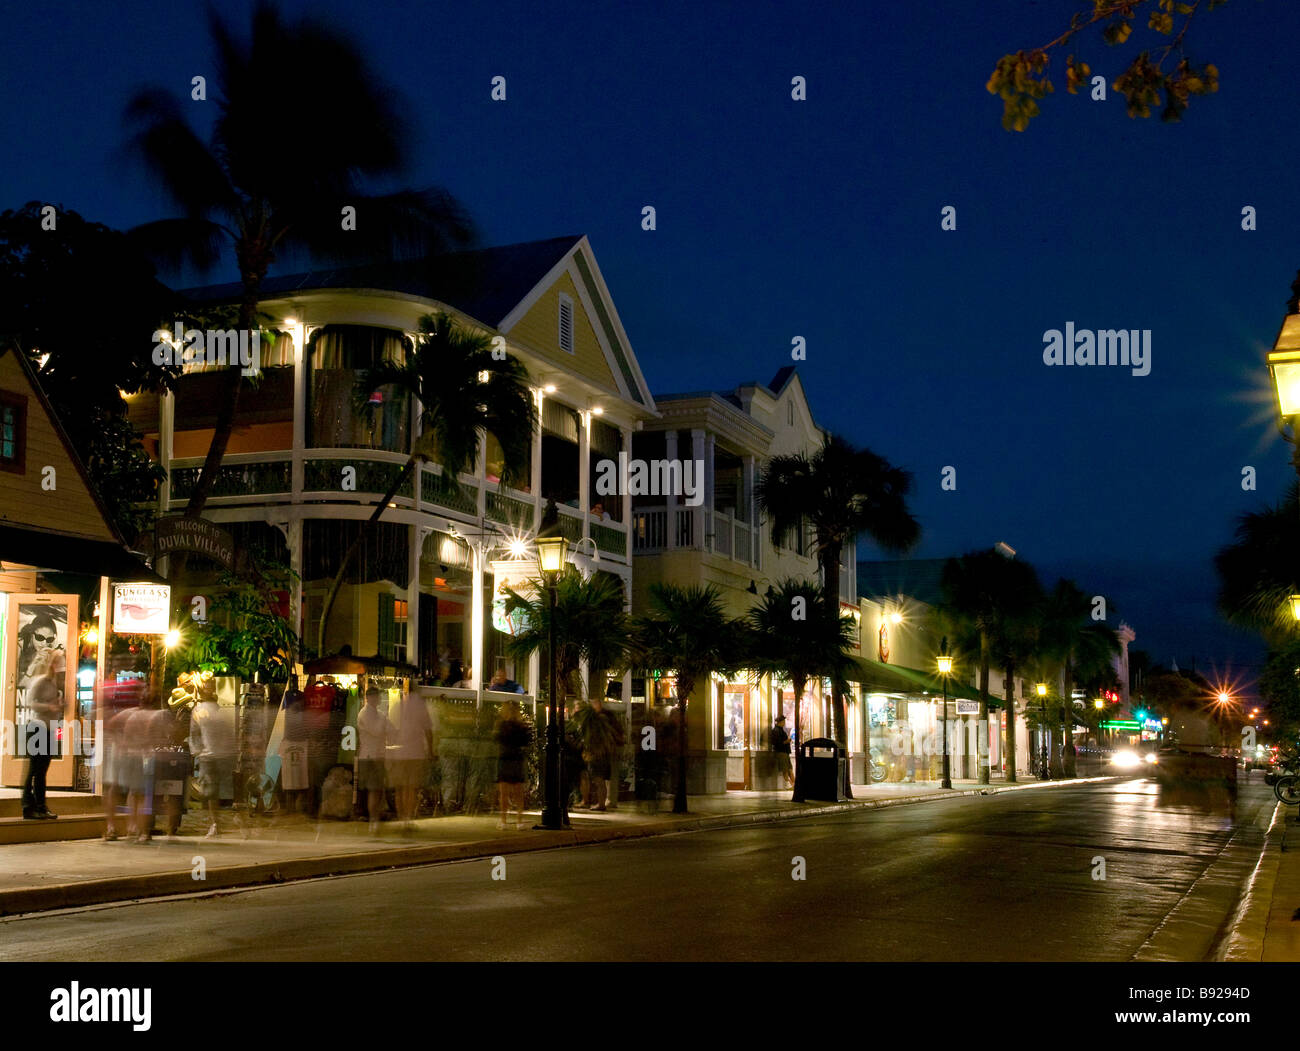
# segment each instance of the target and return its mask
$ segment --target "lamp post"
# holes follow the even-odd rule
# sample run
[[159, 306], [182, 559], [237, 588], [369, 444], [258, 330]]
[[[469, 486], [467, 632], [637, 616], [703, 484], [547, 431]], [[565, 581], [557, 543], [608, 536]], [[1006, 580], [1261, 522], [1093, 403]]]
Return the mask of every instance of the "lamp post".
[[953, 659], [947, 652], [947, 641], [946, 636], [941, 643], [941, 651], [937, 659], [938, 669], [943, 679], [943, 763], [941, 787], [947, 789], [952, 788], [948, 742], [947, 719], [947, 685], [948, 677], [952, 671]]
[[544, 758], [545, 782], [545, 800], [539, 827], [548, 830], [560, 830], [568, 825], [563, 797], [563, 771], [561, 730], [561, 712], [557, 695], [555, 637], [556, 582], [564, 561], [568, 541], [558, 532], [558, 524], [537, 537], [538, 560], [549, 598], [548, 643], [549, 685], [547, 734]]
[[1049, 779], [1050, 773], [1048, 764], [1046, 739], [1047, 733], [1045, 702], [1047, 691], [1047, 683], [1040, 682], [1035, 685], [1040, 701], [1040, 746], [1041, 768], [1040, 779], [1045, 780]]
[[[1267, 356], [1267, 364], [1275, 397], [1278, 429], [1284, 439], [1294, 446], [1292, 464], [1300, 474], [1300, 446], [1296, 445], [1295, 434], [1287, 434], [1286, 425], [1291, 422], [1294, 432], [1294, 419], [1300, 412], [1300, 349], [1296, 349], [1296, 336], [1300, 334], [1300, 315], [1292, 314], [1287, 317], [1277, 344]], [[1289, 343], [1292, 349], [1282, 349], [1283, 343]]]

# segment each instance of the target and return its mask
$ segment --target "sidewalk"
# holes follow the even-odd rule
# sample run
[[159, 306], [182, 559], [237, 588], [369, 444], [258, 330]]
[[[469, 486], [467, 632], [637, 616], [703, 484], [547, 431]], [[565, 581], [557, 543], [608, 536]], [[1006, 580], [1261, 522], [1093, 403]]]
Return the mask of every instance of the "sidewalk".
[[[953, 790], [942, 790], [937, 783], [854, 785], [854, 799], [840, 804], [790, 802], [789, 792], [729, 792], [724, 795], [690, 797], [688, 815], [672, 815], [670, 800], [659, 800], [659, 811], [651, 813], [628, 801], [608, 812], [572, 811], [570, 831], [496, 830], [497, 814], [423, 818], [406, 834], [394, 823], [384, 823], [378, 835], [370, 836], [366, 822], [316, 821], [294, 816], [253, 819], [241, 830], [236, 814], [223, 810], [220, 837], [202, 838], [208, 822], [196, 810], [187, 815], [180, 835], [170, 842], [158, 835], [148, 844], [93, 839], [10, 844], [0, 847], [0, 916], [264, 884], [609, 841], [830, 814], [963, 796], [1076, 785], [1119, 778], [1097, 777], [1067, 781], [1006, 783], [999, 779], [986, 786], [955, 780]], [[537, 810], [525, 813], [525, 821], [537, 821]]]
[[1278, 803], [1271, 815], [1264, 848], [1250, 880], [1236, 919], [1235, 929], [1225, 945], [1222, 959], [1232, 962], [1300, 962], [1300, 874], [1300, 816], [1295, 808]]

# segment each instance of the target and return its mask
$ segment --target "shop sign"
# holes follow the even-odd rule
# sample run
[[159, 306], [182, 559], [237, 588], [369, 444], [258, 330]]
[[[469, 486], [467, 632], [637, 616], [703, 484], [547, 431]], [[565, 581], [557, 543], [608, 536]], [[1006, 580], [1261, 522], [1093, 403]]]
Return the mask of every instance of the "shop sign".
[[979, 704], [978, 700], [964, 699], [956, 699], [956, 715], [978, 715], [979, 708]]
[[155, 556], [160, 557], [183, 551], [201, 554], [218, 562], [228, 570], [233, 570], [235, 557], [234, 541], [230, 533], [218, 525], [202, 518], [179, 515], [158, 518], [155, 524]]
[[122, 634], [166, 634], [170, 629], [170, 586], [147, 583], [114, 584], [112, 631]]
[[492, 617], [492, 626], [499, 632], [513, 636], [525, 629], [527, 619], [522, 610], [507, 614], [506, 609], [508, 599], [507, 588], [524, 597], [529, 597], [532, 591], [532, 583], [538, 573], [537, 562], [530, 560], [497, 560], [490, 562], [494, 580], [493, 598], [491, 603]]

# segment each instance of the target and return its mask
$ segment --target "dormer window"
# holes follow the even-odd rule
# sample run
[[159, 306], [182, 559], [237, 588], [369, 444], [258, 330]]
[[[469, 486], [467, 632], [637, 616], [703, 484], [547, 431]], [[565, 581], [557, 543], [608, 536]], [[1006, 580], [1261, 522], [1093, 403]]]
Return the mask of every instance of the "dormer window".
[[558, 313], [558, 342], [561, 349], [569, 353], [574, 353], [574, 323], [573, 300], [564, 293], [560, 293], [558, 299], [559, 308]]

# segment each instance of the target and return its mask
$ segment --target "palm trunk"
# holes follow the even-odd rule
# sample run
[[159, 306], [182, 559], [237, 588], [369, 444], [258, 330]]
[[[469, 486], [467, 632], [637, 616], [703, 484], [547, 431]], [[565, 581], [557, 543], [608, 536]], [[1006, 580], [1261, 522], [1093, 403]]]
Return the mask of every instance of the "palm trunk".
[[399, 489], [403, 486], [413, 469], [417, 458], [413, 455], [408, 460], [406, 465], [377, 506], [369, 519], [364, 522], [358, 530], [352, 543], [341, 561], [330, 588], [326, 595], [318, 629], [317, 658], [325, 655], [325, 638], [328, 618], [344, 577], [363, 541], [370, 535]]
[[977, 741], [976, 755], [978, 767], [977, 778], [978, 784], [990, 784], [989, 728], [989, 702], [990, 663], [987, 634], [981, 632], [980, 675], [980, 691], [978, 732], [981, 739]]
[[1076, 752], [1073, 743], [1073, 706], [1072, 695], [1073, 689], [1072, 668], [1067, 661], [1063, 673], [1062, 701], [1064, 709], [1064, 737], [1062, 761], [1065, 778], [1073, 778], [1077, 776]]
[[[845, 761], [845, 773], [842, 788], [847, 799], [852, 797], [850, 783], [851, 779], [847, 735], [847, 716], [845, 704], [846, 685], [840, 678], [833, 678], [831, 706], [834, 726], [834, 738]], [[834, 616], [839, 614], [839, 575], [842, 546], [838, 544], [828, 544], [821, 551], [825, 598]]]
[[677, 685], [679, 709], [679, 758], [677, 782], [673, 813], [687, 813], [687, 783], [688, 735], [687, 705], [689, 696], [695, 685], [693, 679], [688, 676], [684, 676], [679, 672], [677, 678]]
[[1005, 670], [1004, 695], [1005, 710], [1007, 723], [1006, 736], [1006, 782], [1013, 783], [1017, 781], [1016, 770], [1015, 704], [1014, 691], [1014, 677], [1015, 667], [1014, 662], [1010, 662]]
[[[200, 517], [215, 485], [235, 423], [243, 378], [241, 368], [236, 365], [226, 369], [227, 382], [217, 414], [213, 436], [200, 473], [184, 511], [185, 517], [196, 518]], [[265, 265], [259, 270], [243, 269], [244, 287], [239, 309], [239, 330], [252, 333], [255, 324], [260, 284], [266, 269]], [[186, 569], [188, 560], [185, 551], [169, 557], [168, 580], [174, 585], [178, 584]], [[181, 623], [188, 619], [188, 612], [178, 606], [174, 610], [173, 623]], [[176, 601], [180, 601], [182, 588], [173, 585], [172, 593]]]

